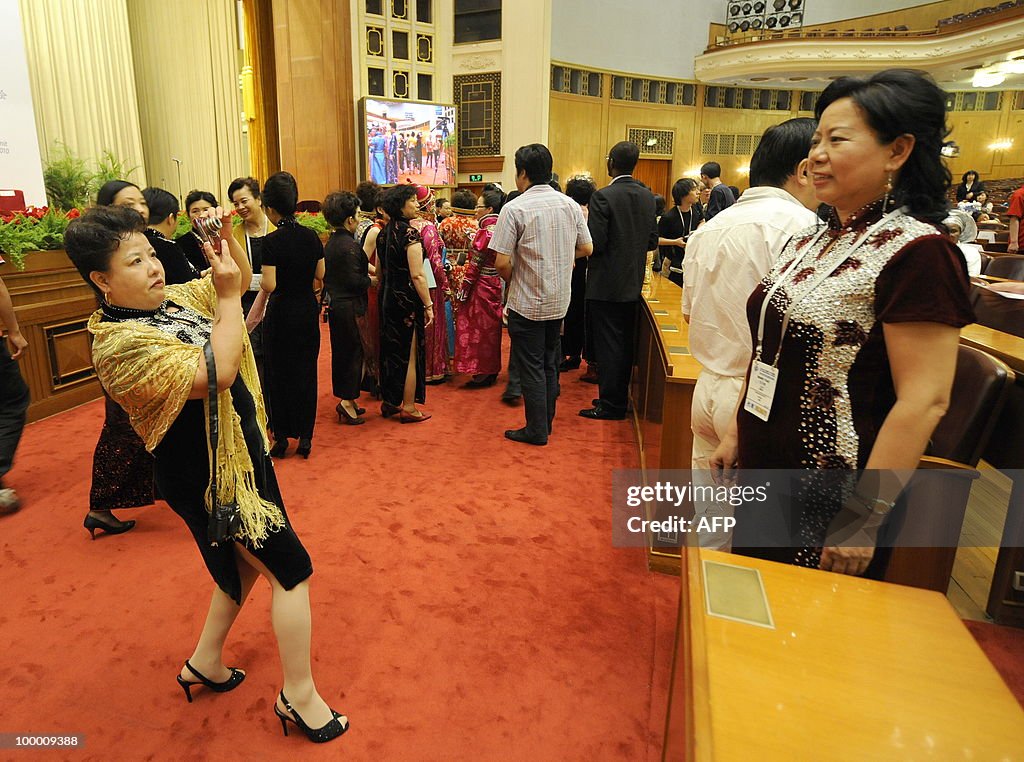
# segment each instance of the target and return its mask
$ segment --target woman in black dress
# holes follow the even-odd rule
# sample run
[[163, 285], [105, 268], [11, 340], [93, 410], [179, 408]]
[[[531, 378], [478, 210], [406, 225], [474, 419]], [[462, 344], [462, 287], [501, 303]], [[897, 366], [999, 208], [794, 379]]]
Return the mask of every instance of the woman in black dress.
[[[219, 694], [237, 688], [246, 676], [242, 670], [224, 665], [222, 647], [257, 577], [263, 575], [272, 587], [271, 615], [284, 671], [284, 686], [273, 709], [285, 728], [292, 721], [313, 741], [328, 741], [348, 730], [348, 719], [330, 709], [315, 689], [310, 662], [309, 556], [290, 526], [267, 452], [264, 412], [252, 353], [245, 333], [240, 298], [251, 277], [244, 251], [232, 240], [229, 225], [223, 227], [218, 250], [205, 245], [213, 275], [165, 289], [162, 268], [143, 232], [142, 221], [134, 211], [104, 208], [91, 210], [68, 226], [64, 241], [69, 255], [88, 284], [103, 296], [103, 306], [89, 320], [94, 362], [101, 381], [155, 457], [157, 480], [163, 496], [192, 532], [216, 586], [199, 642], [176, 679], [191, 703], [193, 687], [201, 685]], [[206, 536], [211, 502], [238, 504], [242, 527], [230, 541], [211, 546]], [[212, 454], [205, 413], [209, 392], [206, 346], [215, 360], [220, 437]], [[211, 496], [211, 464], [218, 474], [216, 495]]]
[[[94, 453], [88, 512], [83, 524], [94, 540], [96, 530], [110, 534], [126, 533], [136, 525], [134, 520], [120, 521], [113, 516], [112, 510], [151, 505], [154, 501], [153, 460], [139, 437], [133, 430], [122, 408], [111, 400], [104, 388], [105, 408], [104, 422]], [[97, 206], [113, 206], [130, 208], [139, 214], [143, 222], [149, 218], [149, 208], [141, 191], [135, 184], [122, 180], [111, 180], [101, 187], [97, 195]]]
[[266, 181], [263, 191], [263, 203], [267, 215], [278, 228], [264, 238], [261, 288], [270, 294], [264, 326], [265, 360], [269, 406], [273, 412], [271, 424], [275, 443], [270, 455], [277, 457], [285, 456], [289, 438], [299, 438], [297, 453], [308, 459], [311, 450], [317, 399], [317, 362], [320, 345], [319, 318], [320, 308], [314, 292], [317, 281], [322, 281], [325, 272], [323, 246], [315, 232], [300, 225], [295, 219], [298, 191], [294, 177], [286, 172], [277, 172]]
[[[194, 232], [190, 231], [176, 239], [175, 243], [181, 248], [187, 260], [201, 273], [206, 270], [209, 266], [203, 253], [201, 241]], [[220, 205], [217, 199], [211, 192], [199, 190], [192, 190], [185, 198], [185, 211], [191, 221], [205, 214], [208, 209], [214, 209]]]
[[173, 237], [178, 222], [179, 206], [177, 197], [162, 188], [148, 187], [142, 191], [149, 210], [149, 220], [145, 233], [164, 269], [164, 277], [165, 285], [181, 284], [200, 277], [200, 271], [187, 259], [183, 250], [174, 242]]
[[432, 416], [416, 409], [416, 404], [425, 402], [425, 330], [434, 320], [433, 308], [424, 270], [423, 249], [419, 233], [409, 223], [419, 212], [415, 185], [398, 185], [385, 192], [381, 205], [389, 220], [377, 238], [378, 265], [383, 273], [380, 288], [380, 319], [381, 331], [380, 366], [382, 401], [381, 412], [386, 418], [398, 414], [402, 423], [424, 422]]
[[976, 200], [978, 194], [985, 191], [985, 185], [980, 180], [977, 171], [973, 170], [969, 170], [962, 175], [961, 183], [956, 187], [955, 192], [956, 201], [959, 202]]
[[326, 220], [335, 230], [325, 246], [325, 287], [330, 298], [329, 321], [331, 342], [332, 384], [334, 396], [340, 400], [337, 406], [339, 422], [357, 425], [364, 423], [358, 403], [363, 372], [365, 351], [361, 338], [360, 322], [365, 320], [368, 302], [367, 290], [370, 286], [369, 263], [354, 235], [357, 226], [358, 198], [349, 191], [329, 194], [323, 203], [323, 213]]

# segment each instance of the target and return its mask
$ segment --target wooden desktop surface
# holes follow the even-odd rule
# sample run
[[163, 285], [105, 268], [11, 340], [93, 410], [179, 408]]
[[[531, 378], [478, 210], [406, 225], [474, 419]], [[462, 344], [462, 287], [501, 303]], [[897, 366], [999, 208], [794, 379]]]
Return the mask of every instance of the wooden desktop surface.
[[980, 324], [972, 324], [961, 328], [960, 339], [962, 343], [980, 350], [985, 351], [1003, 361], [1017, 374], [1024, 374], [1024, 339]]
[[682, 288], [657, 273], [652, 273], [642, 289], [642, 296], [653, 323], [658, 326], [661, 345], [664, 349], [663, 359], [667, 366], [667, 382], [694, 384], [701, 369], [700, 363], [689, 353], [688, 324], [683, 318], [681, 303]]
[[692, 654], [696, 673], [694, 703], [708, 707], [697, 711], [697, 760], [758, 760], [1024, 760], [1024, 712], [945, 598], [939, 593], [703, 550], [700, 559], [759, 569], [776, 627], [769, 629], [704, 614], [702, 576], [692, 575], [688, 584], [693, 626], [703, 629], [693, 640], [704, 652]]

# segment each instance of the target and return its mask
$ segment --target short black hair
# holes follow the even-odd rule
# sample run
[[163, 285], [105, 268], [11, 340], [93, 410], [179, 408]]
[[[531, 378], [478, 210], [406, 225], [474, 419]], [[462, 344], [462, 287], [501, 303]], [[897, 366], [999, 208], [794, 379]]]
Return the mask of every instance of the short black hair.
[[489, 182], [483, 186], [482, 192], [483, 191], [491, 190], [496, 189], [500, 189], [500, 187], [497, 183]]
[[844, 98], [850, 98], [860, 111], [878, 141], [885, 146], [904, 134], [913, 135], [915, 140], [911, 153], [896, 176], [891, 197], [897, 206], [908, 206], [911, 215], [925, 221], [941, 223], [947, 213], [946, 195], [951, 182], [951, 174], [940, 153], [949, 131], [946, 121], [946, 94], [927, 73], [908, 69], [889, 69], [877, 73], [868, 78], [842, 77], [834, 81], [823, 91], [816, 104], [815, 117], [820, 121], [823, 112], [833, 103]]
[[381, 199], [380, 206], [389, 217], [393, 220], [403, 218], [403, 208], [409, 199], [416, 196], [417, 186], [410, 184], [396, 185], [387, 189], [383, 194]]
[[562, 194], [562, 189], [561, 185], [558, 180], [553, 179], [548, 182], [549, 186], [558, 192]]
[[450, 204], [451, 203], [449, 199], [445, 197], [437, 197], [435, 202], [435, 206], [439, 209], [446, 204]]
[[584, 177], [573, 177], [568, 180], [566, 184], [565, 193], [581, 206], [587, 205], [596, 189], [596, 185], [591, 179]]
[[476, 199], [472, 192], [467, 189], [460, 188], [453, 193], [451, 202], [453, 207], [466, 210], [473, 209], [475, 206]]
[[322, 206], [322, 213], [325, 219], [333, 228], [340, 229], [349, 218], [355, 216], [359, 208], [359, 201], [356, 195], [347, 191], [330, 193], [325, 199]]
[[663, 213], [666, 207], [666, 200], [663, 195], [659, 194], [654, 194], [655, 206], [655, 216], [660, 217]]
[[240, 177], [233, 180], [229, 185], [227, 189], [227, 196], [229, 200], [233, 201], [233, 194], [237, 191], [243, 188], [247, 188], [252, 195], [253, 199], [259, 201], [261, 198], [259, 183], [254, 177]]
[[506, 205], [515, 199], [522, 195], [522, 194], [518, 189], [510, 191], [505, 197], [504, 204]]
[[217, 199], [211, 192], [193, 189], [186, 197], [185, 202], [185, 209], [187, 213], [193, 204], [201, 200], [211, 204], [212, 207], [218, 207], [219, 203]]
[[116, 179], [107, 181], [99, 190], [97, 194], [96, 206], [107, 206], [112, 205], [117, 194], [126, 187], [134, 187], [138, 190], [138, 186], [128, 181]]
[[363, 181], [356, 186], [355, 193], [359, 200], [360, 210], [367, 212], [372, 212], [376, 210], [380, 202], [381, 188], [376, 182], [370, 181]]
[[699, 173], [703, 176], [706, 176], [710, 178], [717, 178], [721, 176], [721, 165], [717, 162], [711, 161], [703, 164]]
[[165, 189], [154, 187], [148, 187], [142, 191], [151, 215], [147, 221], [150, 224], [158, 224], [164, 221], [168, 216], [173, 215], [177, 216], [180, 211], [178, 198]]
[[548, 148], [544, 144], [534, 143], [520, 147], [516, 152], [514, 160], [516, 173], [524, 172], [531, 185], [536, 184], [546, 184], [551, 181], [553, 158]]
[[109, 271], [110, 261], [122, 242], [134, 232], [142, 232], [145, 228], [145, 221], [137, 211], [129, 207], [103, 205], [88, 210], [80, 217], [70, 222], [64, 234], [64, 246], [69, 257], [87, 284], [100, 296], [100, 291], [89, 276], [93, 271], [105, 272]]
[[482, 202], [485, 207], [490, 207], [495, 215], [499, 213], [505, 201], [505, 195], [498, 187], [484, 190], [481, 195]]
[[818, 126], [816, 120], [808, 117], [790, 119], [770, 127], [763, 133], [760, 142], [751, 159], [749, 179], [751, 187], [768, 186], [782, 188], [796, 170], [801, 161], [807, 158], [814, 132]]
[[263, 204], [273, 209], [283, 217], [290, 217], [295, 214], [298, 201], [298, 190], [296, 181], [293, 175], [285, 171], [280, 171], [270, 176], [264, 184], [263, 193]]
[[961, 181], [966, 184], [968, 176], [973, 174], [975, 181], [980, 181], [980, 176], [977, 171], [972, 169], [965, 172], [962, 176]]
[[675, 182], [671, 190], [671, 193], [675, 207], [681, 205], [683, 198], [698, 187], [698, 182], [690, 178], [681, 178]]
[[636, 143], [629, 141], [620, 141], [611, 148], [608, 153], [608, 159], [613, 169], [626, 174], [632, 173], [639, 159], [640, 150]]

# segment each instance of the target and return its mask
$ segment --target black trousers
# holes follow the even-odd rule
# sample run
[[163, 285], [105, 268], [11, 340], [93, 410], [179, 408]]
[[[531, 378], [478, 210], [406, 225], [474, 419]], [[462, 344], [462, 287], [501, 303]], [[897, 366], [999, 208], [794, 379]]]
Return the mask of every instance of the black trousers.
[[357, 319], [355, 299], [333, 299], [329, 309], [329, 321], [332, 362], [332, 394], [339, 399], [351, 400], [359, 398], [363, 371], [364, 353]]
[[26, 413], [30, 400], [29, 388], [21, 376], [17, 361], [12, 359], [4, 339], [0, 339], [0, 482], [12, 466], [14, 455], [22, 434], [26, 420]]
[[533, 321], [509, 309], [508, 328], [511, 344], [511, 362], [516, 364], [519, 373], [526, 416], [526, 435], [536, 440], [546, 441], [551, 430], [554, 417], [558, 390], [558, 367], [561, 360], [559, 334], [561, 319]]
[[628, 406], [629, 387], [634, 359], [635, 345], [635, 331], [638, 302], [616, 302], [588, 299], [587, 304], [593, 337], [594, 360], [598, 365], [599, 395], [601, 406], [612, 412], [625, 414]]
[[576, 260], [571, 279], [571, 297], [569, 307], [564, 320], [564, 326], [562, 340], [562, 351], [566, 357], [578, 358], [584, 354], [585, 320], [585, 294], [587, 267], [587, 258], [581, 258]]

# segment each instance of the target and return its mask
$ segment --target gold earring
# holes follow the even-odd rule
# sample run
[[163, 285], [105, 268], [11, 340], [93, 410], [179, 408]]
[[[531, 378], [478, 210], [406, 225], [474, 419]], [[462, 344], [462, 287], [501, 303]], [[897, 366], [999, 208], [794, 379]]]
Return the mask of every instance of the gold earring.
[[892, 191], [893, 187], [892, 177], [892, 173], [889, 173], [886, 182], [885, 195], [884, 195], [882, 211], [885, 212], [888, 207], [890, 199], [890, 195]]

